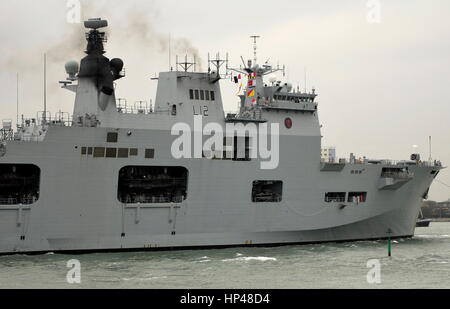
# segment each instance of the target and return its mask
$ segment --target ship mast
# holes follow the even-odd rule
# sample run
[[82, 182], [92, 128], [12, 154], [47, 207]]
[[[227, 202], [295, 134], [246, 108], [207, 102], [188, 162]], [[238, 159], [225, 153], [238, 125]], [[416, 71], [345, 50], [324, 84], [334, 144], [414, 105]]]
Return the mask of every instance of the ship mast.
[[254, 61], [253, 65], [256, 65], [257, 63], [257, 39], [261, 37], [259, 36], [253, 35], [255, 36], [251, 36], [251, 39], [252, 37], [254, 43], [253, 47], [254, 51]]
[[44, 102], [44, 107], [43, 120], [43, 124], [46, 124], [46, 120], [47, 106], [47, 89], [46, 72], [46, 54], [44, 54], [44, 89], [44, 96], [43, 98]]

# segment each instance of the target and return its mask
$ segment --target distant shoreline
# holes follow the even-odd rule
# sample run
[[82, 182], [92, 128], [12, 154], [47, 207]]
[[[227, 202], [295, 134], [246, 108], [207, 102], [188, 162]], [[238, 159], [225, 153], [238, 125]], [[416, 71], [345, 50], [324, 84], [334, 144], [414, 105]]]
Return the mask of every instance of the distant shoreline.
[[450, 218], [438, 218], [434, 219], [430, 219], [433, 221], [431, 222], [450, 222]]

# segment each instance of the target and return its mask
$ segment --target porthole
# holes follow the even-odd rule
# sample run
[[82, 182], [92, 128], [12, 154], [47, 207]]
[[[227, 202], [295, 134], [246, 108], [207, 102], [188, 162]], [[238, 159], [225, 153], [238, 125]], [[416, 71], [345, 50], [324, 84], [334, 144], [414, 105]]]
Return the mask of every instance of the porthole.
[[291, 118], [286, 118], [285, 121], [285, 125], [287, 129], [291, 129], [293, 125], [293, 122]]

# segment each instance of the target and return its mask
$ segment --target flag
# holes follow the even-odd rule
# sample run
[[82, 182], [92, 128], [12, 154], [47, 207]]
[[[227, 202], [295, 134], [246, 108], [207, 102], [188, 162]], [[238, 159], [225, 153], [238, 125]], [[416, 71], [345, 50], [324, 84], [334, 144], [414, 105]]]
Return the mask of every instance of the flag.
[[247, 96], [250, 97], [254, 97], [255, 95], [255, 90], [250, 90], [249, 92], [248, 90]]
[[241, 78], [241, 74], [239, 74], [238, 77], [239, 81]]
[[253, 87], [254, 85], [254, 84], [253, 80], [249, 80], [248, 83], [248, 87]]
[[241, 91], [243, 86], [242, 81], [239, 86], [239, 89], [237, 93], [239, 96], [239, 94]]

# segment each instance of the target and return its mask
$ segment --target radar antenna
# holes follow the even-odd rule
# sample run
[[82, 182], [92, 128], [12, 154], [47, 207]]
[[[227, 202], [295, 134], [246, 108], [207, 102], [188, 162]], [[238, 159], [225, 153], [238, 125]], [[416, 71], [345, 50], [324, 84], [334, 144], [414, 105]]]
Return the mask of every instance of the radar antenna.
[[281, 67], [278, 65], [274, 67], [268, 64], [270, 59], [267, 60], [264, 65], [260, 66], [256, 66], [257, 62], [257, 40], [261, 36], [250, 36], [253, 40], [254, 44], [254, 61], [252, 64], [252, 60], [248, 60], [247, 64], [242, 56], [240, 58], [244, 67], [240, 66], [239, 69], [235, 68], [227, 68], [227, 71], [232, 71], [243, 74], [257, 73], [258, 76], [263, 76], [274, 73], [278, 72], [282, 72], [285, 76], [286, 70], [285, 66]]
[[[208, 56], [208, 72], [210, 75], [214, 75], [211, 69], [211, 63], [216, 69], [215, 76], [213, 76], [212, 83], [216, 82], [222, 78], [227, 78], [229, 75], [229, 66], [228, 68], [229, 60], [228, 52], [226, 55], [226, 59], [221, 59], [219, 53], [216, 54], [216, 59], [211, 59], [209, 53]], [[220, 68], [225, 64], [226, 66], [226, 72], [222, 77], [220, 73]]]
[[257, 39], [261, 37], [259, 36], [255, 36], [256, 35], [249, 37], [253, 39], [254, 58], [254, 65], [258, 64], [257, 63]]
[[183, 62], [179, 62], [178, 59], [178, 55], [176, 58], [176, 62], [177, 70], [178, 72], [178, 67], [182, 67], [181, 68], [183, 72], [188, 72], [191, 67], [194, 67], [194, 72], [196, 69], [196, 59], [194, 56], [194, 61], [192, 62], [188, 62], [188, 57], [186, 54], [185, 59], [185, 61]]

